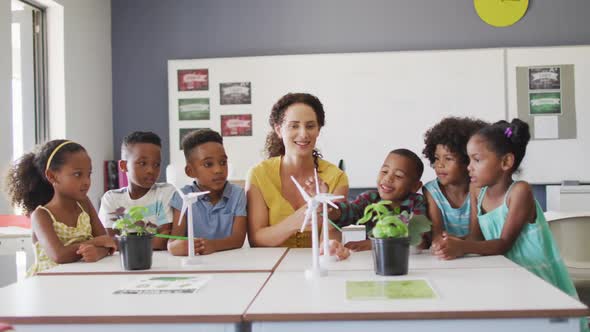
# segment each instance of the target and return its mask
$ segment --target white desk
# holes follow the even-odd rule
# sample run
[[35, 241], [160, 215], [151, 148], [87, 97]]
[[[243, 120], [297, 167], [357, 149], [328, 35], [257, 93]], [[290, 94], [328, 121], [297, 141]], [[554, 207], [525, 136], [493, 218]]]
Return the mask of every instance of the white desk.
[[242, 315], [271, 273], [223, 273], [211, 274], [212, 278], [203, 288], [192, 294], [140, 295], [116, 295], [112, 292], [128, 285], [142, 276], [136, 275], [121, 275], [49, 276], [29, 278], [16, 284], [0, 289], [0, 320], [13, 325], [16, 331], [107, 331], [111, 332], [120, 331], [235, 331], [241, 329]]
[[[427, 251], [424, 251], [420, 254], [411, 254], [409, 262], [409, 270], [422, 269], [445, 269], [468, 268], [520, 268], [519, 266], [502, 255], [494, 256], [471, 256], [447, 261], [438, 259]], [[353, 252], [347, 260], [332, 262], [328, 265], [328, 271], [374, 270], [374, 266], [372, 254], [372, 250], [367, 251]], [[311, 267], [312, 263], [311, 256], [311, 249], [305, 248], [290, 249], [276, 270], [277, 272], [298, 271], [303, 271]]]
[[242, 248], [238, 249], [218, 252], [208, 255], [199, 256], [202, 260], [202, 264], [186, 267], [182, 266], [182, 257], [178, 256], [174, 256], [165, 251], [154, 251], [152, 261], [152, 267], [148, 270], [124, 270], [121, 265], [119, 253], [118, 252], [97, 262], [92, 263], [78, 262], [59, 265], [51, 269], [39, 273], [39, 275], [88, 274], [121, 274], [184, 273], [258, 272], [272, 272], [287, 250], [287, 248]]
[[[473, 268], [469, 269], [423, 269], [410, 271], [409, 275], [398, 277], [384, 277], [376, 275], [373, 271], [333, 271], [326, 277], [311, 281], [306, 280], [303, 272], [275, 272], [245, 314], [245, 320], [252, 322], [252, 332], [273, 331], [403, 331], [447, 331], [451, 332], [464, 331], [579, 331], [579, 320], [569, 317], [580, 317], [589, 313], [585, 306], [522, 268]], [[346, 281], [415, 279], [416, 277], [428, 279], [439, 298], [424, 300], [398, 300], [350, 301], [346, 299], [345, 286]]]
[[19, 251], [24, 251], [27, 256], [26, 258], [27, 266], [31, 265], [34, 259], [34, 254], [32, 249], [31, 232], [32, 230], [20, 227], [11, 226], [7, 227], [0, 227], [0, 287], [10, 284], [17, 281], [16, 254]]

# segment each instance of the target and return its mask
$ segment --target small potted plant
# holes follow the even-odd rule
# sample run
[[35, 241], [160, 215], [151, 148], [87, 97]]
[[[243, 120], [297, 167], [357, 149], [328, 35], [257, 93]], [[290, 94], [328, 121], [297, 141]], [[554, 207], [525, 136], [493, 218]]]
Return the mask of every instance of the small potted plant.
[[414, 215], [404, 211], [400, 213], [400, 209], [396, 208], [392, 211], [387, 207], [393, 202], [385, 200], [372, 204], [365, 208], [364, 215], [356, 224], [364, 224], [368, 222], [373, 222], [374, 226], [369, 233], [369, 237], [372, 243], [375, 272], [380, 275], [403, 275], [408, 274], [409, 247], [418, 245], [421, 241], [423, 233], [431, 230], [431, 223], [425, 216], [419, 215]]
[[125, 270], [142, 270], [151, 268], [152, 260], [152, 238], [157, 230], [157, 225], [144, 221], [144, 215], [148, 209], [140, 205], [129, 209], [128, 213], [122, 216], [113, 224], [113, 228], [119, 231], [119, 249], [121, 256], [121, 262]]

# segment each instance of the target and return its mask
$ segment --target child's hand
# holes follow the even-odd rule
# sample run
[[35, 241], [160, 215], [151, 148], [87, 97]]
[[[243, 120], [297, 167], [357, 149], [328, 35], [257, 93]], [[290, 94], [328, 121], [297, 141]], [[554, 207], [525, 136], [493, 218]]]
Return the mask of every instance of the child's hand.
[[205, 255], [213, 253], [216, 251], [213, 244], [210, 240], [203, 238], [198, 238], [194, 240], [195, 249], [195, 253], [201, 255]]
[[[309, 177], [308, 179], [304, 181], [303, 189], [311, 196], [315, 196], [317, 193], [315, 182], [315, 178], [313, 177]], [[327, 193], [329, 189], [327, 184], [320, 178], [318, 176], [318, 180], [319, 188], [320, 193]]]
[[[349, 257], [350, 255], [350, 250], [344, 246], [339, 241], [335, 240], [329, 240], [329, 252], [330, 256], [336, 256], [338, 260], [343, 260]], [[323, 245], [320, 244], [320, 255], [324, 255], [323, 249]]]
[[76, 252], [77, 254], [82, 256], [82, 260], [86, 262], [95, 262], [99, 260], [104, 257], [107, 253], [105, 248], [101, 248], [91, 244], [83, 244], [85, 243], [81, 244]]
[[157, 233], [160, 234], [164, 234], [168, 235], [171, 233], [172, 227], [172, 223], [168, 223], [161, 225], [157, 227]]
[[450, 260], [464, 255], [462, 248], [462, 239], [449, 235], [444, 231], [442, 237], [435, 243], [433, 243], [432, 249], [433, 253], [441, 259]]
[[372, 248], [371, 240], [364, 240], [360, 241], [353, 241], [347, 242], [344, 246], [354, 252], [358, 251], [362, 251], [371, 250]]
[[117, 242], [111, 237], [107, 235], [103, 235], [95, 237], [91, 240], [84, 243], [85, 244], [93, 245], [97, 247], [102, 247], [107, 248], [110, 253], [111, 253], [117, 250]]

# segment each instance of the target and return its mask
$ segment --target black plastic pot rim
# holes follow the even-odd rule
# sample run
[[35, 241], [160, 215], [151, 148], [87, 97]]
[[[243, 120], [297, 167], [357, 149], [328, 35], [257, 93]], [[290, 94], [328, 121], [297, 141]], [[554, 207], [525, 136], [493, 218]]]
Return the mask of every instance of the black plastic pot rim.
[[146, 234], [138, 235], [135, 233], [129, 233], [131, 234], [123, 235], [117, 235], [118, 238], [152, 238], [155, 236], [152, 234]]

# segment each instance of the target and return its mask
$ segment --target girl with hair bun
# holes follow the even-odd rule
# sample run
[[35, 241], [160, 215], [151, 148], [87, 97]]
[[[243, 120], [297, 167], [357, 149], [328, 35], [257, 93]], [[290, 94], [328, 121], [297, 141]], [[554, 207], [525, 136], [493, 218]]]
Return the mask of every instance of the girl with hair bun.
[[[471, 216], [470, 233], [465, 240], [443, 233], [443, 240], [432, 246], [436, 255], [444, 259], [452, 259], [470, 253], [485, 255], [503, 255], [573, 297], [578, 298], [576, 290], [561, 257], [541, 208], [535, 199], [530, 184], [523, 181], [514, 181], [512, 176], [517, 170], [525, 155], [530, 136], [528, 124], [518, 119], [514, 119], [510, 122], [500, 121], [481, 129], [471, 137], [467, 145], [467, 150], [470, 160], [468, 167], [471, 183], [474, 188], [471, 192]], [[586, 319], [581, 319], [581, 331], [588, 331], [588, 323]]]

